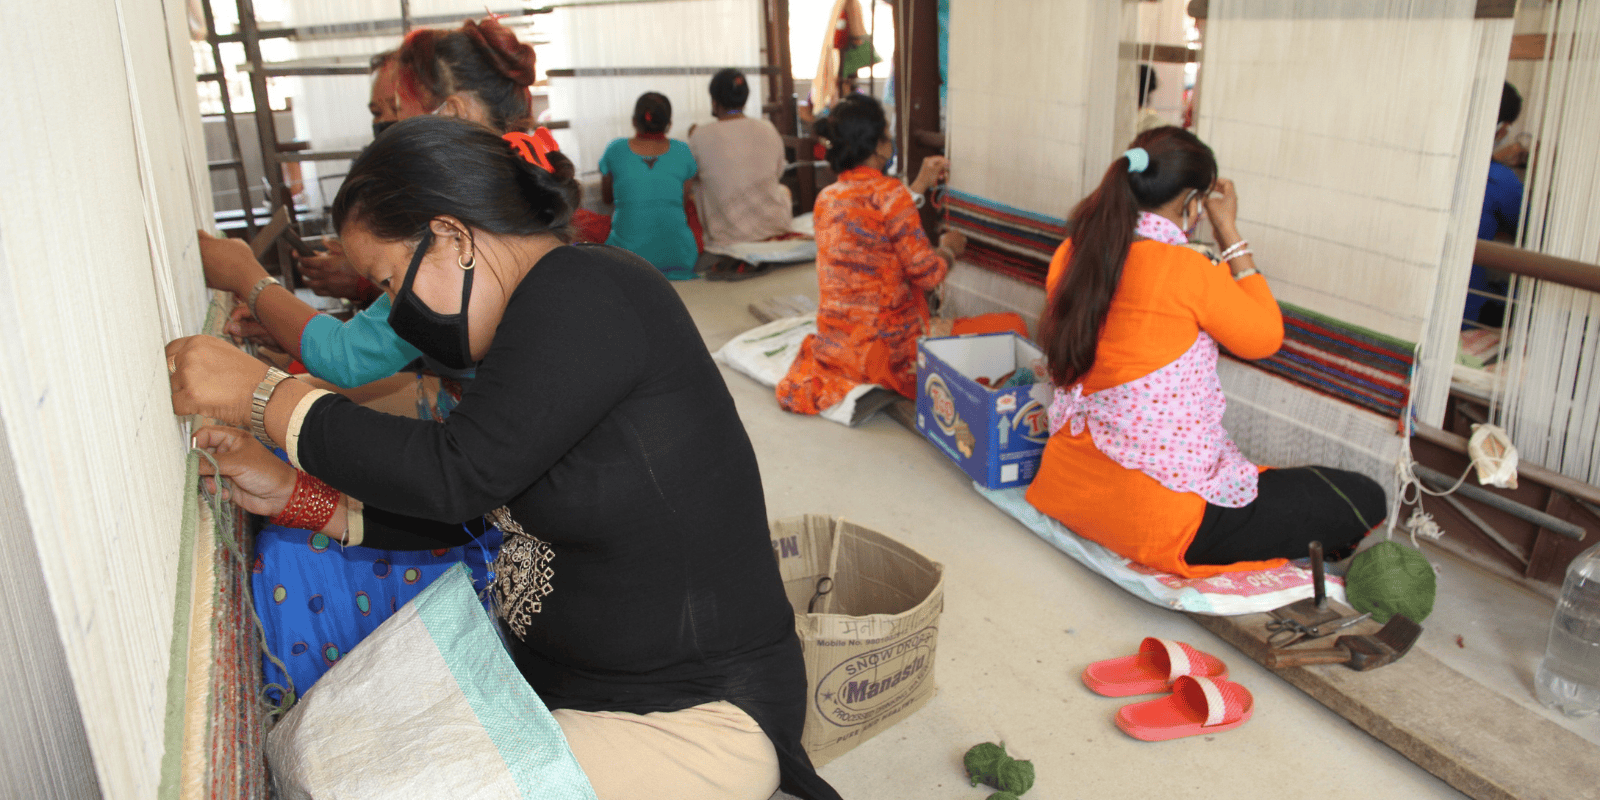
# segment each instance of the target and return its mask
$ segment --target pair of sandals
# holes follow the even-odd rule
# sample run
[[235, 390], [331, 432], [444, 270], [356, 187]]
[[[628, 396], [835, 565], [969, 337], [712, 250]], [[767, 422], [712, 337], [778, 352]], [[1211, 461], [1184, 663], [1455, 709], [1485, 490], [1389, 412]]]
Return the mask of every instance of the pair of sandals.
[[1093, 691], [1107, 697], [1122, 697], [1163, 692], [1166, 696], [1121, 707], [1115, 718], [1116, 725], [1127, 734], [1143, 741], [1159, 741], [1232, 730], [1250, 719], [1253, 713], [1253, 695], [1242, 686], [1227, 680], [1227, 667], [1221, 660], [1182, 642], [1146, 637], [1134, 655], [1094, 662], [1083, 671], [1082, 680]]

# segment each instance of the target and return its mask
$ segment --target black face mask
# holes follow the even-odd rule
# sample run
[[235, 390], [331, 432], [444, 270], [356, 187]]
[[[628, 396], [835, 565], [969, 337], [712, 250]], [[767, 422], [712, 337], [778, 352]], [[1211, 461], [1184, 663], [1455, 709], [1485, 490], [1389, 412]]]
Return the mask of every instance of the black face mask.
[[450, 315], [440, 314], [423, 304], [411, 289], [421, 261], [433, 239], [431, 230], [424, 234], [412, 258], [400, 289], [395, 297], [389, 319], [390, 325], [398, 336], [447, 368], [461, 370], [473, 365], [468, 335], [467, 310], [475, 269], [464, 268], [464, 280], [459, 312]]
[[374, 121], [372, 124], [373, 135], [375, 139], [387, 129], [397, 121], [391, 120], [389, 121]]

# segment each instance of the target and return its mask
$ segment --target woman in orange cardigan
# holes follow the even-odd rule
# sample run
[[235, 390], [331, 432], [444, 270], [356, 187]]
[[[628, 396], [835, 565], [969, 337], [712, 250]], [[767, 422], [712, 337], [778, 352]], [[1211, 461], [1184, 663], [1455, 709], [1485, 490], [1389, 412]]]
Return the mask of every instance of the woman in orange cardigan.
[[[1262, 470], [1245, 459], [1220, 425], [1226, 402], [1215, 370], [1219, 344], [1241, 358], [1266, 358], [1280, 347], [1284, 329], [1277, 305], [1236, 226], [1237, 199], [1232, 182], [1219, 178], [1211, 148], [1180, 127], [1162, 127], [1145, 132], [1111, 165], [1098, 188], [1072, 211], [1073, 235], [1054, 255], [1047, 282], [1049, 301], [1040, 331], [1056, 390], [1050, 414], [1052, 434], [1027, 500], [1082, 535], [1136, 562], [1185, 577], [1271, 567], [1307, 553], [1308, 543], [1321, 540], [1332, 560], [1345, 556], [1386, 514], [1385, 490], [1366, 476], [1325, 467]], [[1219, 263], [1184, 245], [1204, 206], [1223, 251]]]
[[916, 395], [916, 340], [927, 333], [931, 314], [924, 293], [938, 286], [966, 245], [960, 232], [944, 232], [936, 248], [928, 241], [916, 209], [923, 194], [934, 186], [949, 165], [942, 156], [926, 157], [910, 187], [881, 172], [895, 153], [883, 108], [874, 98], [853, 94], [837, 104], [827, 119], [816, 122], [816, 131], [828, 141], [827, 157], [839, 180], [819, 193], [814, 209], [819, 293], [816, 333], [806, 337], [790, 369], [775, 389], [780, 405], [791, 412], [816, 415], [837, 404], [858, 384], [876, 384], [913, 399]]

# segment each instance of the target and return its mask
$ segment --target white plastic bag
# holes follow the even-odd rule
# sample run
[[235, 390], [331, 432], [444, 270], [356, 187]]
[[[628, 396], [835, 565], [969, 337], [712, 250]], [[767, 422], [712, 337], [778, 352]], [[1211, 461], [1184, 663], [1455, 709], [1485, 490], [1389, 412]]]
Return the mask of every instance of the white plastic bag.
[[1493, 424], [1474, 424], [1467, 448], [1481, 485], [1489, 485], [1513, 490], [1517, 488], [1517, 476], [1518, 454], [1505, 430]]

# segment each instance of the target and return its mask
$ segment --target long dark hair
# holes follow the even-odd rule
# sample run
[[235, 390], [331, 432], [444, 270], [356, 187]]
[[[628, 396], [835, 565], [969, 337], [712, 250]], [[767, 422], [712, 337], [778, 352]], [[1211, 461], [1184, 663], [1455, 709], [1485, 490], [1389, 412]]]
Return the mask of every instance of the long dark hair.
[[355, 160], [332, 205], [334, 227], [341, 231], [349, 220], [357, 219], [382, 241], [416, 241], [439, 215], [452, 215], [470, 226], [501, 235], [565, 234], [572, 211], [567, 192], [556, 176], [518, 156], [503, 138], [481, 125], [456, 118], [426, 115], [397, 122]]
[[436, 107], [453, 93], [471, 91], [483, 102], [489, 113], [491, 126], [501, 132], [524, 129], [533, 126], [529, 88], [535, 80], [535, 55], [532, 47], [519, 41], [511, 31], [491, 18], [480, 23], [469, 20], [459, 30], [418, 29], [409, 34], [397, 52], [400, 90], [414, 97], [425, 107]]
[[1141, 172], [1129, 172], [1130, 161], [1125, 155], [1114, 160], [1097, 188], [1074, 208], [1070, 216], [1071, 252], [1066, 274], [1049, 299], [1040, 332], [1054, 384], [1068, 387], [1080, 380], [1094, 365], [1099, 338], [1133, 240], [1139, 211], [1159, 207], [1187, 190], [1208, 191], [1217, 178], [1217, 165], [1211, 149], [1190, 132], [1169, 125], [1147, 131], [1136, 137], [1132, 146], [1145, 149], [1150, 161]]
[[836, 103], [827, 116], [817, 120], [813, 126], [813, 131], [827, 141], [826, 159], [835, 172], [839, 173], [865, 163], [876, 151], [879, 144], [887, 135], [888, 125], [883, 107], [876, 99], [866, 95], [851, 94]]

